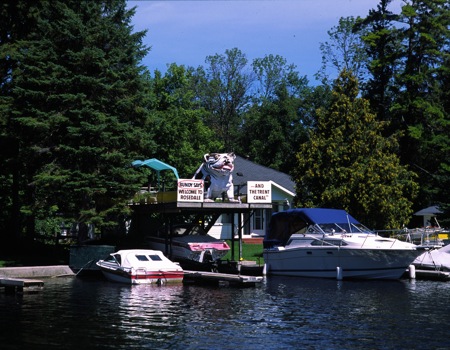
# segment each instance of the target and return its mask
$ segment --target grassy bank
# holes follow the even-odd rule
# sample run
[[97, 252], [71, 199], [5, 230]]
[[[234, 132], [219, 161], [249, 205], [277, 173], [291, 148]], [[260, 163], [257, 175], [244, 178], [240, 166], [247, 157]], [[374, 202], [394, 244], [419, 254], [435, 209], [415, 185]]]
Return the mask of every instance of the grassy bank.
[[[242, 259], [249, 261], [256, 261], [260, 265], [264, 265], [263, 254], [263, 244], [247, 243], [242, 243]], [[234, 259], [238, 261], [239, 255], [239, 242], [235, 240], [234, 245]], [[231, 248], [230, 251], [224, 258], [224, 260], [232, 260]], [[226, 240], [227, 244], [232, 248], [231, 240]]]

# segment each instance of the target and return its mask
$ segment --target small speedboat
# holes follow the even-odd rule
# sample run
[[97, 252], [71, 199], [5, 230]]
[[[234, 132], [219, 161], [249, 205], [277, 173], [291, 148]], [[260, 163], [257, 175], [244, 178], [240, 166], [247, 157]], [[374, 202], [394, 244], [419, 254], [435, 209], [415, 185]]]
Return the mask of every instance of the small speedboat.
[[208, 264], [215, 263], [226, 255], [231, 250], [226, 242], [215, 238], [209, 235], [199, 226], [181, 226], [173, 228], [171, 235], [167, 236], [159, 231], [158, 236], [146, 236], [145, 243], [149, 248], [163, 251], [175, 261], [182, 263]]
[[424, 252], [413, 244], [390, 238], [381, 237], [361, 224], [344, 210], [320, 208], [307, 208], [305, 209], [293, 209], [273, 214], [271, 219], [270, 226], [265, 238], [263, 255], [267, 274], [291, 276], [328, 278], [347, 279], [397, 279], [401, 277], [417, 256]]
[[104, 260], [100, 260], [96, 263], [106, 278], [111, 281], [132, 284], [161, 284], [182, 282], [184, 275], [183, 269], [177, 264], [166, 258], [161, 251], [144, 249], [131, 249], [129, 250], [120, 250], [112, 254]]

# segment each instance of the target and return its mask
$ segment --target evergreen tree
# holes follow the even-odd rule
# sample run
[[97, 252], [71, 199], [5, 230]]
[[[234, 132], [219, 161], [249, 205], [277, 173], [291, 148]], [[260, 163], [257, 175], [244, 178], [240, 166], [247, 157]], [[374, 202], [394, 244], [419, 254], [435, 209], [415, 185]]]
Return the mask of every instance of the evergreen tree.
[[379, 229], [400, 227], [407, 223], [412, 212], [412, 201], [417, 191], [417, 185], [414, 181], [414, 174], [399, 164], [399, 159], [393, 152], [396, 146], [395, 137], [385, 138], [381, 135], [384, 124], [378, 121], [370, 111], [368, 101], [357, 97], [359, 92], [357, 81], [354, 76], [347, 71], [343, 71], [335, 82], [330, 108], [319, 111], [317, 128], [311, 132], [309, 141], [301, 145], [297, 157], [298, 164], [295, 170], [295, 179], [297, 191], [297, 202], [298, 206], [330, 207], [346, 209], [371, 227]]
[[10, 124], [8, 116], [13, 102], [12, 93], [12, 74], [18, 63], [13, 57], [18, 48], [17, 42], [25, 37], [28, 29], [34, 26], [35, 21], [27, 15], [29, 12], [30, 2], [22, 2], [12, 1], [4, 1], [0, 3], [0, 16], [2, 19], [0, 22], [0, 162], [2, 165], [0, 169], [0, 201], [2, 204], [0, 207], [0, 232], [8, 233], [8, 237], [3, 237], [4, 240], [17, 238], [20, 235], [19, 228], [18, 169], [18, 164], [17, 160], [18, 152], [18, 139], [11, 135], [9, 128]]
[[362, 87], [364, 97], [368, 99], [379, 120], [390, 122], [386, 131], [388, 135], [394, 133], [399, 127], [397, 121], [392, 119], [391, 108], [395, 97], [398, 92], [394, 79], [395, 75], [399, 70], [403, 51], [398, 29], [395, 26], [398, 16], [389, 10], [389, 6], [393, 0], [381, 0], [376, 10], [370, 10], [368, 16], [363, 19], [359, 19], [355, 25], [354, 30], [362, 35], [362, 39], [365, 44], [368, 70], [370, 74], [367, 81]]
[[444, 152], [440, 152], [443, 148], [442, 140], [447, 139], [447, 126], [449, 122], [450, 114], [445, 110], [446, 94], [443, 90], [442, 82], [446, 71], [445, 65], [448, 61], [450, 40], [450, 6], [447, 0], [413, 0], [407, 2], [402, 8], [402, 12], [399, 18], [403, 25], [401, 29], [404, 49], [403, 67], [396, 77], [396, 81], [399, 91], [392, 109], [396, 120], [401, 122], [401, 130], [405, 131], [404, 136], [401, 140], [401, 158], [403, 163], [411, 165], [420, 176], [421, 190], [418, 203], [421, 207], [431, 204], [442, 189], [435, 176], [442, 163], [446, 161]]
[[[126, 199], [131, 197], [140, 175], [129, 166], [132, 160], [154, 149], [151, 134], [144, 131], [148, 121], [148, 114], [145, 108], [148, 89], [143, 68], [138, 64], [148, 50], [141, 44], [144, 32], [132, 33], [131, 20], [135, 10], [126, 10], [126, 0], [74, 1], [45, 1], [33, 3], [28, 6], [25, 18], [34, 23], [7, 50], [11, 61], [9, 97], [12, 101], [7, 114], [8, 122], [8, 133], [20, 140], [20, 181], [22, 212], [28, 216], [28, 234], [33, 236], [35, 219], [61, 213], [68, 221], [93, 224], [102, 231], [116, 226], [121, 216], [127, 212]], [[15, 16], [8, 11], [7, 16]]]

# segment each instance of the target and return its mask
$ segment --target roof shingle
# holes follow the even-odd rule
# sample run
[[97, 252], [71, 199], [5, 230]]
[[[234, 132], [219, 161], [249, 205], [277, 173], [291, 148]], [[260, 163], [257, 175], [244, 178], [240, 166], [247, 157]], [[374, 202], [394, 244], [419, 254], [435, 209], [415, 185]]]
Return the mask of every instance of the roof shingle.
[[236, 155], [236, 158], [234, 162], [235, 167], [233, 177], [233, 182], [235, 186], [238, 185], [243, 184], [243, 188], [247, 181], [272, 181], [289, 191], [295, 193], [295, 184], [289, 175], [285, 173], [260, 165], [253, 162], [240, 156]]

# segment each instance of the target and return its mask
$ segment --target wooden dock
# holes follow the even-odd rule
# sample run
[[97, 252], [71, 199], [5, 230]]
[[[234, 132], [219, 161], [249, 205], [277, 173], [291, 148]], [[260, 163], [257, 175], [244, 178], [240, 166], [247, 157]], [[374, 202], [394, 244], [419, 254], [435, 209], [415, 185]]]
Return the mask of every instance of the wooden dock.
[[218, 273], [214, 272], [198, 271], [194, 271], [184, 270], [184, 283], [196, 283], [194, 282], [203, 283], [214, 283], [220, 285], [227, 284], [225, 285], [242, 286], [242, 287], [249, 286], [254, 286], [258, 283], [261, 283], [265, 277], [259, 276], [251, 276], [235, 274]]
[[2, 278], [0, 280], [0, 287], [3, 287], [5, 289], [5, 293], [9, 294], [13, 294], [20, 293], [18, 294], [26, 293], [30, 293], [37, 292], [43, 290], [44, 282], [40, 280], [28, 279], [3, 278]]

